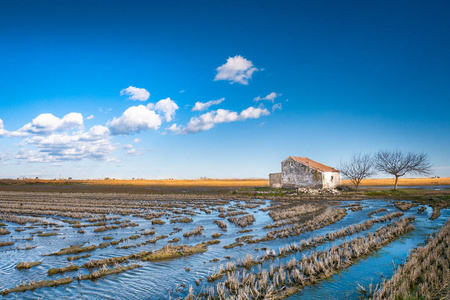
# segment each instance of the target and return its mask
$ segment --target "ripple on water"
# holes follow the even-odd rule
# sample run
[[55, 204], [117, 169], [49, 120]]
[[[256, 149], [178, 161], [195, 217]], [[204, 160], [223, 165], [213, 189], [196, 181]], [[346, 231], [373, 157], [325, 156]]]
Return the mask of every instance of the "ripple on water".
[[404, 262], [411, 250], [422, 244], [431, 233], [435, 232], [435, 226], [441, 227], [447, 221], [450, 216], [450, 210], [446, 209], [439, 218], [433, 221], [428, 219], [428, 215], [417, 215], [415, 210], [411, 210], [405, 213], [405, 215], [416, 215], [416, 220], [415, 224], [416, 229], [395, 241], [387, 245], [373, 255], [360, 260], [349, 268], [334, 276], [315, 285], [306, 287], [304, 289], [287, 299], [357, 299], [361, 296], [358, 292], [358, 284], [368, 289], [370, 284], [376, 285], [381, 283], [385, 278], [390, 278], [393, 274], [395, 270], [395, 266]]
[[[211, 221], [224, 219], [218, 217], [219, 211], [213, 211], [209, 214], [202, 213], [193, 217], [193, 222], [186, 224], [181, 223], [171, 224], [164, 218], [166, 225], [152, 225], [150, 221], [130, 216], [126, 216], [130, 221], [140, 223], [139, 227], [121, 229], [94, 234], [92, 227], [85, 227], [85, 234], [79, 234], [73, 227], [61, 228], [59, 236], [47, 238], [36, 237], [28, 243], [40, 246], [31, 250], [11, 250], [19, 245], [25, 245], [23, 238], [29, 237], [31, 232], [42, 229], [28, 229], [20, 233], [14, 231], [8, 239], [22, 239], [8, 249], [0, 249], [0, 286], [4, 288], [14, 286], [23, 279], [36, 281], [65, 277], [59, 274], [48, 278], [46, 274], [48, 269], [67, 265], [67, 255], [46, 257], [41, 256], [71, 245], [86, 243], [86, 245], [103, 243], [103, 236], [112, 236], [116, 241], [141, 232], [140, 229], [155, 229], [155, 236], [146, 236], [120, 244], [119, 246], [137, 244], [159, 235], [172, 233], [174, 226], [184, 230], [156, 243], [136, 248], [118, 249], [114, 246], [89, 252], [94, 260], [131, 254], [152, 249], [158, 249], [167, 244], [167, 240], [177, 237], [181, 239], [181, 244], [193, 245], [210, 239], [213, 232], [223, 233], [220, 244], [208, 246], [208, 251], [204, 253], [167, 261], [151, 262], [137, 262], [144, 267], [105, 277], [94, 282], [88, 281], [76, 282], [55, 288], [47, 288], [16, 294], [11, 294], [6, 298], [34, 299], [38, 298], [53, 299], [167, 299], [169, 295], [174, 298], [185, 296], [191, 284], [198, 291], [207, 285], [206, 277], [214, 272], [221, 264], [225, 265], [228, 261], [224, 256], [231, 256], [234, 262], [248, 254], [263, 256], [264, 251], [254, 251], [264, 247], [275, 249], [293, 242], [298, 243], [301, 239], [324, 234], [352, 224], [363, 222], [371, 218], [366, 213], [385, 207], [388, 211], [373, 217], [378, 217], [386, 213], [397, 211], [390, 201], [374, 200], [366, 200], [359, 202], [364, 208], [356, 212], [349, 211], [342, 220], [313, 232], [307, 232], [298, 236], [253, 244], [247, 244], [231, 249], [224, 249], [223, 246], [234, 242], [236, 237], [246, 235], [264, 236], [268, 231], [262, 228], [272, 221], [266, 212], [250, 209], [256, 219], [255, 223], [245, 228], [254, 230], [248, 233], [239, 234], [240, 228], [229, 222], [226, 233]], [[442, 215], [435, 221], [427, 220], [433, 211], [428, 207], [424, 213], [418, 215], [415, 207], [404, 214], [417, 216], [416, 230], [402, 238], [386, 246], [377, 254], [362, 260], [348, 269], [319, 284], [306, 288], [290, 298], [295, 299], [348, 299], [357, 298], [356, 289], [357, 283], [364, 285], [381, 281], [381, 275], [390, 276], [393, 271], [392, 261], [399, 262], [403, 261], [411, 249], [424, 241], [427, 236], [446, 221], [450, 215], [450, 210], [442, 210]], [[29, 270], [18, 271], [14, 266], [21, 261], [37, 261], [43, 259], [43, 264]], [[205, 227], [203, 235], [187, 239], [183, 238], [183, 232], [190, 231], [199, 224]], [[66, 274], [73, 277], [78, 273], [87, 273], [88, 270], [82, 270]], [[77, 265], [81, 265], [90, 259], [84, 259], [73, 262]], [[319, 250], [330, 246], [331, 243], [319, 246]], [[200, 286], [196, 287], [195, 281], [202, 279]], [[371, 231], [375, 230], [382, 224], [375, 224]], [[340, 243], [350, 237], [332, 242]], [[296, 254], [298, 259], [304, 253]], [[211, 262], [216, 258], [221, 260], [217, 262]], [[190, 272], [185, 271], [185, 267], [190, 268]], [[53, 218], [46, 218], [54, 222]], [[270, 204], [268, 200], [265, 206]]]

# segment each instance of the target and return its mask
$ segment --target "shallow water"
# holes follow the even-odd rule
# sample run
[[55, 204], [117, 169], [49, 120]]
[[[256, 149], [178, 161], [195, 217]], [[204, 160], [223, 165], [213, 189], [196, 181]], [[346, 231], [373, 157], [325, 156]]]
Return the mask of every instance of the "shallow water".
[[[227, 249], [222, 246], [234, 243], [236, 237], [247, 235], [264, 236], [269, 230], [262, 228], [271, 223], [271, 218], [261, 208], [270, 205], [269, 201], [257, 208], [246, 210], [255, 216], [256, 220], [253, 224], [244, 228], [254, 230], [248, 233], [237, 233], [243, 229], [227, 221], [227, 231], [222, 231], [212, 220], [223, 220], [217, 211], [212, 211], [210, 215], [192, 207], [198, 215], [191, 216], [194, 222], [170, 224], [169, 218], [161, 217], [167, 223], [163, 225], [152, 225], [150, 221], [142, 218], [129, 216], [117, 216], [122, 220], [126, 219], [139, 224], [139, 227], [129, 227], [97, 233], [93, 232], [95, 227], [86, 227], [84, 234], [77, 233], [78, 229], [74, 228], [54, 217], [49, 216], [39, 218], [64, 226], [59, 228], [58, 235], [49, 237], [38, 237], [32, 234], [39, 230], [46, 232], [53, 232], [55, 227], [44, 228], [40, 226], [17, 232], [13, 229], [26, 227], [15, 223], [5, 222], [11, 234], [0, 236], [0, 241], [10, 240], [16, 243], [11, 246], [0, 247], [0, 288], [11, 288], [24, 281], [37, 281], [63, 278], [67, 275], [71, 277], [89, 273], [87, 269], [48, 276], [47, 271], [51, 268], [67, 266], [67, 255], [59, 256], [43, 256], [74, 244], [97, 245], [104, 242], [103, 237], [110, 236], [117, 240], [141, 233], [146, 229], [153, 229], [157, 232], [152, 236], [142, 236], [135, 240], [129, 240], [117, 246], [135, 245], [162, 234], [169, 235], [168, 238], [136, 248], [121, 249], [111, 246], [90, 252], [92, 257], [73, 261], [80, 266], [91, 259], [95, 260], [158, 249], [166, 245], [169, 239], [180, 238], [179, 244], [194, 245], [211, 239], [213, 232], [224, 233], [219, 239], [222, 243], [208, 246], [207, 252], [169, 261], [147, 262], [137, 261], [143, 267], [118, 274], [101, 278], [94, 282], [87, 280], [53, 288], [44, 288], [17, 294], [10, 294], [4, 298], [34, 299], [38, 298], [51, 299], [118, 299], [150, 299], [185, 298], [191, 284], [197, 293], [209, 286], [206, 277], [230, 260], [235, 262], [249, 254], [262, 256], [266, 251], [258, 250], [265, 247], [277, 250], [281, 246], [313, 236], [322, 235], [349, 225], [363, 222], [371, 218], [366, 214], [379, 208], [385, 208], [389, 211], [372, 216], [378, 217], [388, 213], [398, 211], [390, 201], [378, 200], [359, 201], [363, 207], [362, 211], [353, 212], [349, 210], [342, 220], [320, 229], [285, 239], [279, 239]], [[432, 212], [431, 207], [421, 214], [417, 214], [418, 207], [414, 207], [404, 214], [416, 216], [414, 231], [387, 245], [375, 254], [363, 259], [338, 275], [307, 288], [292, 296], [291, 299], [354, 299], [358, 297], [357, 284], [364, 286], [381, 282], [383, 277], [391, 277], [394, 264], [403, 263], [411, 249], [424, 242], [427, 237], [446, 222], [450, 216], [450, 210], [442, 210], [439, 218], [433, 221], [428, 219]], [[27, 270], [18, 270], [14, 267], [21, 261], [43, 261], [41, 265]], [[198, 225], [202, 225], [204, 229], [202, 236], [183, 237], [183, 233], [194, 228]], [[174, 227], [183, 228], [180, 232], [170, 235]], [[316, 250], [322, 250], [330, 246], [330, 243], [319, 246]], [[26, 244], [37, 247], [30, 250], [23, 250]], [[282, 259], [288, 261], [292, 256], [301, 257], [302, 252]], [[368, 231], [373, 231], [384, 224], [376, 224]], [[231, 201], [229, 205], [237, 205], [240, 201]], [[34, 236], [33, 240], [28, 242], [23, 239]], [[262, 267], [269, 267], [271, 262], [267, 262]], [[345, 239], [333, 241], [336, 245]], [[346, 205], [353, 202], [342, 202]], [[22, 249], [16, 250], [19, 245]], [[220, 261], [214, 262], [217, 257]], [[198, 279], [200, 284], [196, 285]]]
[[316, 285], [305, 287], [303, 290], [287, 299], [357, 299], [361, 295], [358, 291], [358, 285], [362, 286], [368, 291], [370, 283], [374, 286], [381, 284], [383, 279], [390, 278], [393, 274], [397, 265], [403, 264], [411, 250], [424, 243], [431, 233], [435, 232], [437, 228], [442, 226], [450, 217], [450, 210], [441, 211], [441, 216], [435, 220], [428, 220], [432, 212], [432, 208], [428, 208], [423, 214], [416, 214], [418, 207], [414, 207], [405, 213], [405, 216], [416, 215], [416, 221], [414, 222], [415, 230], [388, 244], [374, 254], [360, 260], [349, 268]]

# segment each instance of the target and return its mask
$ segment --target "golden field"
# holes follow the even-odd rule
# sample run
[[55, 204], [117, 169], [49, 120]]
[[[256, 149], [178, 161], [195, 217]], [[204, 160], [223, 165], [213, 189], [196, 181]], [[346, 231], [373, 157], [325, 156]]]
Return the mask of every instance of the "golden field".
[[[41, 184], [48, 185], [73, 184], [96, 185], [132, 186], [163, 187], [234, 187], [238, 188], [251, 187], [269, 187], [269, 179], [184, 179], [175, 179], [147, 180], [143, 179], [133, 180], [116, 179], [102, 180], [68, 180], [40, 179], [0, 180], [0, 184]], [[434, 185], [450, 185], [450, 176], [443, 178], [399, 178], [398, 186], [411, 186]], [[394, 185], [394, 178], [386, 179], [366, 179], [361, 182], [361, 186], [389, 186]], [[353, 184], [347, 179], [342, 179], [340, 184], [350, 186]]]
[[122, 185], [156, 187], [238, 187], [269, 187], [269, 179], [189, 179], [183, 180], [179, 179], [147, 180], [143, 179], [133, 180], [116, 179], [102, 180], [63, 180], [55, 179], [57, 180], [49, 179], [21, 179], [19, 180], [0, 180], [0, 184], [45, 184], [43, 185], [52, 184], [56, 185], [71, 184], [100, 185], [111, 185], [118, 186]]
[[[450, 185], [450, 177], [443, 178], [399, 178], [398, 183], [399, 186], [412, 186], [435, 185]], [[365, 179], [361, 182], [360, 186], [390, 186], [395, 184], [395, 178], [389, 178], [387, 179]], [[341, 182], [342, 185], [350, 185], [348, 186], [354, 185], [347, 179], [342, 179]]]
[[269, 186], [269, 179], [204, 179], [182, 180], [119, 180], [92, 180], [82, 181], [79, 183], [89, 184], [112, 185], [143, 185], [147, 186], [176, 187], [260, 187]]

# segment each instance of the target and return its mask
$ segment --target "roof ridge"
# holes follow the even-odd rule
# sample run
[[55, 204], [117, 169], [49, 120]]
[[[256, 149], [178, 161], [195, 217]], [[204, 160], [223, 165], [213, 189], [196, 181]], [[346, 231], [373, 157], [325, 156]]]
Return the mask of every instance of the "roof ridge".
[[289, 156], [291, 158], [296, 161], [314, 169], [324, 172], [338, 172], [340, 171], [336, 169], [318, 162], [311, 159], [307, 157]]

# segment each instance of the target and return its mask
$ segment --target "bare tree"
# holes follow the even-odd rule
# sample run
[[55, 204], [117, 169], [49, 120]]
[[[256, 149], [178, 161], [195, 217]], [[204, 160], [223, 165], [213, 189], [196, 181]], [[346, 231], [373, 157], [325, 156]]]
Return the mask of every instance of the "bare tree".
[[429, 161], [428, 155], [425, 153], [419, 153], [419, 154], [410, 152], [406, 153], [398, 150], [394, 151], [380, 151], [375, 154], [375, 166], [377, 170], [390, 174], [395, 175], [395, 183], [394, 190], [397, 190], [398, 178], [408, 173], [419, 174], [431, 174], [431, 165]]
[[357, 190], [362, 180], [363, 179], [369, 177], [374, 174], [374, 167], [373, 169], [374, 164], [373, 160], [370, 154], [364, 154], [355, 154], [351, 157], [349, 161], [339, 163], [341, 164], [339, 169], [341, 173], [353, 183]]

